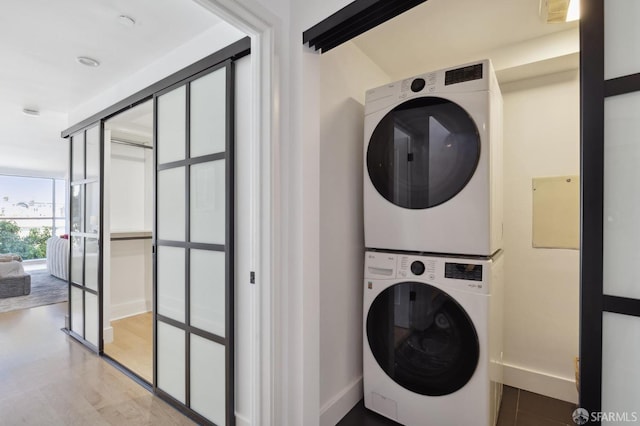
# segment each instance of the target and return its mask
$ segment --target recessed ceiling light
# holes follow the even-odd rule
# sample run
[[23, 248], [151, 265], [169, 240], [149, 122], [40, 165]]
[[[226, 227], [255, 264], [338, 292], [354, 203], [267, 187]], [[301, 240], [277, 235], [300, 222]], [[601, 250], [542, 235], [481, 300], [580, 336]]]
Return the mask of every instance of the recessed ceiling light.
[[26, 115], [31, 116], [38, 116], [40, 115], [40, 111], [38, 109], [34, 108], [23, 108], [22, 112]]
[[97, 67], [101, 64], [98, 60], [88, 57], [84, 56], [80, 56], [75, 59], [80, 63], [80, 64], [91, 67]]
[[127, 15], [120, 15], [118, 18], [118, 22], [122, 25], [126, 27], [130, 28], [134, 26], [136, 22], [135, 19]]

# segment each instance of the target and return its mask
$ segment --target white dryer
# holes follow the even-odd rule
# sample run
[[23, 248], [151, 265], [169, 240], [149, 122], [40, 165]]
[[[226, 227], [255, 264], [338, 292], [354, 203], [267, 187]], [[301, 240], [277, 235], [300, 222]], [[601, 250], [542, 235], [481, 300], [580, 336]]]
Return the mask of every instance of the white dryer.
[[502, 97], [490, 60], [474, 63], [424, 74], [367, 91], [365, 100], [364, 197], [365, 244], [366, 248], [409, 251], [490, 256], [502, 246]]
[[367, 408], [407, 426], [456, 426], [463, 425], [494, 426], [498, 415], [502, 391], [502, 253], [500, 250], [493, 259], [477, 259], [408, 255], [383, 252], [365, 252], [363, 359], [364, 401]]

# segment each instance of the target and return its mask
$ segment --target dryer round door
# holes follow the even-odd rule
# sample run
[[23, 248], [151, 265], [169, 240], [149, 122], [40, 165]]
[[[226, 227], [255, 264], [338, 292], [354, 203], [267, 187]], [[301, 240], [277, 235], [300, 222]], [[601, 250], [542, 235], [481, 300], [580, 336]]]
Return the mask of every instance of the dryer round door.
[[400, 207], [411, 209], [424, 209], [437, 206], [451, 199], [465, 187], [474, 174], [480, 157], [481, 143], [478, 129], [470, 115], [456, 103], [437, 97], [420, 97], [402, 103], [385, 115], [373, 131], [368, 144], [366, 158], [366, 165], [371, 182], [378, 192], [390, 202]]
[[464, 386], [472, 377], [478, 364], [479, 354], [479, 341], [474, 325], [464, 310], [450, 295], [428, 284], [415, 282], [403, 282], [387, 288], [375, 298], [367, 314], [366, 327], [367, 339], [372, 353], [377, 362], [387, 375], [402, 387], [422, 395], [437, 396], [451, 394]]

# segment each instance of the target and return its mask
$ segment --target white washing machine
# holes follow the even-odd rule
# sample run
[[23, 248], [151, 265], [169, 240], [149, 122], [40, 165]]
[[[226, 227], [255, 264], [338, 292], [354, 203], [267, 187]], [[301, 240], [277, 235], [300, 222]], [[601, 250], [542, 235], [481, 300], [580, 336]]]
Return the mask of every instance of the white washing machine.
[[461, 66], [427, 73], [367, 91], [365, 103], [364, 198], [365, 247], [377, 249], [489, 256], [502, 247], [502, 98], [490, 60], [485, 60]]
[[492, 259], [477, 259], [410, 255], [368, 251], [365, 255], [363, 358], [364, 402], [367, 408], [407, 426], [455, 426], [464, 425], [495, 426], [502, 393], [502, 251], [498, 252]]

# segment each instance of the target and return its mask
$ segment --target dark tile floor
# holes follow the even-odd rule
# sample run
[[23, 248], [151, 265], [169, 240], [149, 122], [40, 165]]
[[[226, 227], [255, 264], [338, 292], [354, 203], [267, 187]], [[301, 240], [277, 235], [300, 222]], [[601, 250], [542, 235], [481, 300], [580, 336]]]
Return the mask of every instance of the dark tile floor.
[[[572, 413], [576, 407], [574, 404], [504, 385], [503, 399], [498, 420], [497, 426], [575, 426], [572, 417]], [[397, 426], [397, 423], [366, 409], [362, 400], [336, 425], [338, 426]]]

